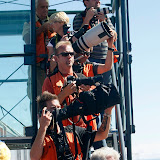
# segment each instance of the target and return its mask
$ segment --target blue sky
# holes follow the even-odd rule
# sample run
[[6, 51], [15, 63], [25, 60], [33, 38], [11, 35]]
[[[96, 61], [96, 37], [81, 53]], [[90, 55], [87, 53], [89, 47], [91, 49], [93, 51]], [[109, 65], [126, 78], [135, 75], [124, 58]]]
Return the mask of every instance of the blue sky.
[[[160, 129], [159, 125], [160, 119], [160, 105], [159, 101], [160, 97], [160, 76], [159, 65], [160, 55], [159, 51], [160, 23], [159, 19], [160, 17], [160, 11], [159, 7], [160, 5], [160, 1], [158, 0], [151, 1], [147, 0], [129, 0], [129, 6], [130, 28], [130, 38], [132, 45], [132, 51], [131, 53], [133, 57], [132, 68], [133, 97], [134, 121], [136, 129], [136, 133], [132, 135], [132, 140], [133, 160], [140, 160], [149, 159], [147, 160], [155, 159], [160, 160]], [[84, 9], [82, 2], [74, 2], [67, 5], [63, 5], [55, 6], [57, 10], [70, 10], [71, 8], [74, 10], [80, 10]], [[15, 9], [15, 5], [10, 5], [9, 10]], [[51, 5], [57, 3], [53, 0], [49, 0]], [[23, 73], [23, 77], [26, 73], [26, 69], [22, 69]], [[107, 3], [107, 0], [101, 0], [101, 3]], [[17, 6], [16, 5], [17, 9], [22, 9], [22, 6]], [[27, 105], [23, 106], [27, 111]], [[5, 7], [2, 7], [1, 10], [5, 10]], [[21, 0], [21, 3], [26, 2], [23, 0]], [[3, 45], [7, 45], [4, 41]], [[28, 7], [23, 8], [28, 10]]]
[[130, 29], [132, 46], [132, 50], [131, 54], [133, 55], [132, 72], [133, 92], [134, 114], [134, 119], [136, 127], [136, 133], [132, 137], [133, 149], [133, 153], [136, 153], [136, 157], [140, 159], [146, 158], [151, 159], [155, 158], [160, 159], [160, 129], [159, 125], [160, 119], [159, 112], [160, 114], [160, 106], [159, 102], [160, 94], [160, 74], [159, 67], [160, 69], [159, 62], [160, 56], [159, 51], [160, 23], [159, 19], [160, 15], [159, 5], [160, 7], [160, 1], [158, 0], [151, 1], [147, 0], [134, 0], [129, 1], [130, 15]]

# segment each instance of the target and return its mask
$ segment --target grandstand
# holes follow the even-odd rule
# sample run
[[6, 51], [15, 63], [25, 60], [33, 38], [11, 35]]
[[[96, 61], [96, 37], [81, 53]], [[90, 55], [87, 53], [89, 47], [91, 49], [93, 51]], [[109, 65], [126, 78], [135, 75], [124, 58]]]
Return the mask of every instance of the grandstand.
[[[36, 62], [30, 60], [35, 59], [36, 51], [35, 47], [36, 42], [35, 35], [35, 1], [33, 0], [28, 1], [22, 0], [14, 0], [0, 1], [0, 41], [1, 44], [0, 49], [0, 95], [1, 99], [0, 104], [0, 139], [6, 142], [10, 149], [11, 149], [14, 160], [29, 160], [29, 150], [31, 147], [31, 140], [33, 135], [37, 132], [38, 124], [37, 120], [36, 91]], [[110, 3], [106, 4], [106, 0], [101, 0], [102, 7], [109, 7], [112, 13], [109, 15], [116, 29], [118, 35], [118, 39], [116, 43], [117, 52], [115, 54], [119, 55], [118, 62], [114, 64], [112, 71], [112, 79], [120, 94], [121, 98], [121, 104], [116, 106], [112, 121], [112, 130], [110, 130], [109, 136], [106, 140], [108, 145], [113, 147], [121, 153], [121, 160], [132, 160], [132, 145], [131, 136], [135, 132], [132, 97], [132, 80], [131, 65], [132, 61], [130, 35], [129, 21], [128, 0], [111, 0]], [[75, 14], [83, 10], [82, 0], [61, 0], [50, 2], [49, 15], [58, 11], [64, 11], [69, 15], [71, 23]], [[24, 42], [22, 38], [22, 33], [24, 22], [28, 22], [31, 21], [31, 43], [27, 45]], [[31, 100], [27, 97], [28, 67], [31, 65], [32, 73], [31, 79], [32, 89], [32, 96]], [[32, 110], [32, 115], [30, 111], [30, 110]]]

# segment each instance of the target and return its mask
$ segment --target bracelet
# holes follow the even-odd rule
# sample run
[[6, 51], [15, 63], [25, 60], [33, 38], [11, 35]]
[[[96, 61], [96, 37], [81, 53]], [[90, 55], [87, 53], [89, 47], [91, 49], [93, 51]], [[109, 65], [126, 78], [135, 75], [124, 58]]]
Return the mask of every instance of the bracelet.
[[103, 116], [106, 117], [111, 117], [111, 115], [110, 114], [104, 113]]
[[112, 48], [108, 47], [108, 50], [111, 50], [113, 53], [114, 49], [115, 48]]

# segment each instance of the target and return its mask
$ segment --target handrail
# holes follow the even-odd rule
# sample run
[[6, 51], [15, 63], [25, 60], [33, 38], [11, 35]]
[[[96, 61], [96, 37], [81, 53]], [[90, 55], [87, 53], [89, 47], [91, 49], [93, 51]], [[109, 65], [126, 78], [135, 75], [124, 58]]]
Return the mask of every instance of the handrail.
[[[24, 63], [22, 64], [13, 72], [11, 72], [13, 73], [9, 75], [6, 79], [7, 80], [16, 72], [24, 65]], [[4, 83], [3, 81], [1, 84], [0, 82], [0, 86]]]
[[15, 117], [10, 113], [15, 107], [27, 97], [27, 95], [25, 96], [15, 105], [8, 111], [3, 107], [0, 105], [0, 109], [1, 108], [7, 112], [4, 116], [3, 114], [3, 116], [0, 120], [0, 121], [8, 114], [12, 116], [15, 120], [25, 127], [26, 126]]
[[[117, 120], [118, 130], [120, 142], [120, 146], [121, 150], [122, 160], [128, 160], [126, 158], [125, 147], [124, 138], [122, 126], [122, 121], [120, 109], [120, 105], [118, 103], [116, 106], [116, 112], [117, 110], [116, 115], [117, 119], [115, 120]], [[112, 71], [112, 79], [113, 83], [118, 90], [117, 85], [116, 79], [114, 66], [113, 64]]]

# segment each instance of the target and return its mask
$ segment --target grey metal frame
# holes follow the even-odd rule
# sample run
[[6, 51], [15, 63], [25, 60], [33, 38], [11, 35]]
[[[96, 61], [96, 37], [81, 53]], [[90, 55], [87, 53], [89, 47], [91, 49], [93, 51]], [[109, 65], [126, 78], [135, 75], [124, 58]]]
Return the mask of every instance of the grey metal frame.
[[[119, 129], [119, 135], [122, 131], [124, 132], [123, 136], [125, 141], [125, 146], [127, 149], [127, 157], [124, 156], [122, 151], [122, 159], [125, 159], [132, 160], [132, 153], [131, 134], [135, 132], [135, 128], [133, 120], [133, 111], [132, 94], [132, 90], [131, 69], [131, 62], [132, 62], [131, 58], [132, 56], [128, 54], [131, 50], [130, 36], [129, 25], [129, 17], [128, 4], [128, 0], [112, 0], [113, 8], [116, 14], [116, 30], [118, 34], [117, 48], [119, 52], [120, 56], [120, 60], [118, 64], [115, 65], [118, 84], [118, 88], [121, 96], [122, 102], [120, 105], [121, 113], [120, 115], [118, 111], [117, 112], [118, 122], [122, 120], [122, 122], [123, 128]], [[121, 138], [120, 136], [121, 147], [124, 147], [123, 140], [122, 136]]]
[[[33, 122], [32, 131], [33, 129], [33, 134], [36, 134], [37, 130], [37, 116], [34, 115], [37, 115], [36, 94], [36, 73], [36, 40], [35, 21], [35, 0], [31, 0], [31, 16], [30, 14], [31, 22], [33, 22], [31, 25], [31, 44], [24, 47], [24, 50], [25, 54], [2, 54], [1, 53], [0, 58], [15, 57], [29, 57], [33, 58], [33, 62], [31, 69], [32, 67], [32, 86], [35, 86], [33, 87], [32, 88], [32, 112], [32, 117], [34, 117]], [[32, 137], [1, 137], [1, 140], [5, 141], [7, 144], [11, 149], [30, 148], [31, 141]], [[11, 81], [7, 79], [5, 80], [0, 80], [1, 84], [3, 83], [10, 82], [23, 82], [27, 80], [25, 79], [21, 79], [11, 80]], [[8, 34], [19, 34], [22, 32], [10, 33]], [[7, 12], [1, 12], [5, 17], [5, 14]], [[22, 17], [23, 18], [19, 19], [24, 21], [22, 14]], [[12, 13], [11, 13], [11, 15], [15, 15]], [[18, 15], [20, 13], [18, 12], [17, 12]], [[26, 16], [26, 11], [25, 14], [24, 16]], [[3, 18], [1, 21], [3, 22]], [[10, 17], [14, 18], [12, 16]], [[16, 12], [14, 12], [15, 13], [16, 15]], [[28, 11], [27, 13], [29, 13]], [[8, 112], [7, 114], [9, 114]], [[2, 36], [2, 33], [1, 34]]]

